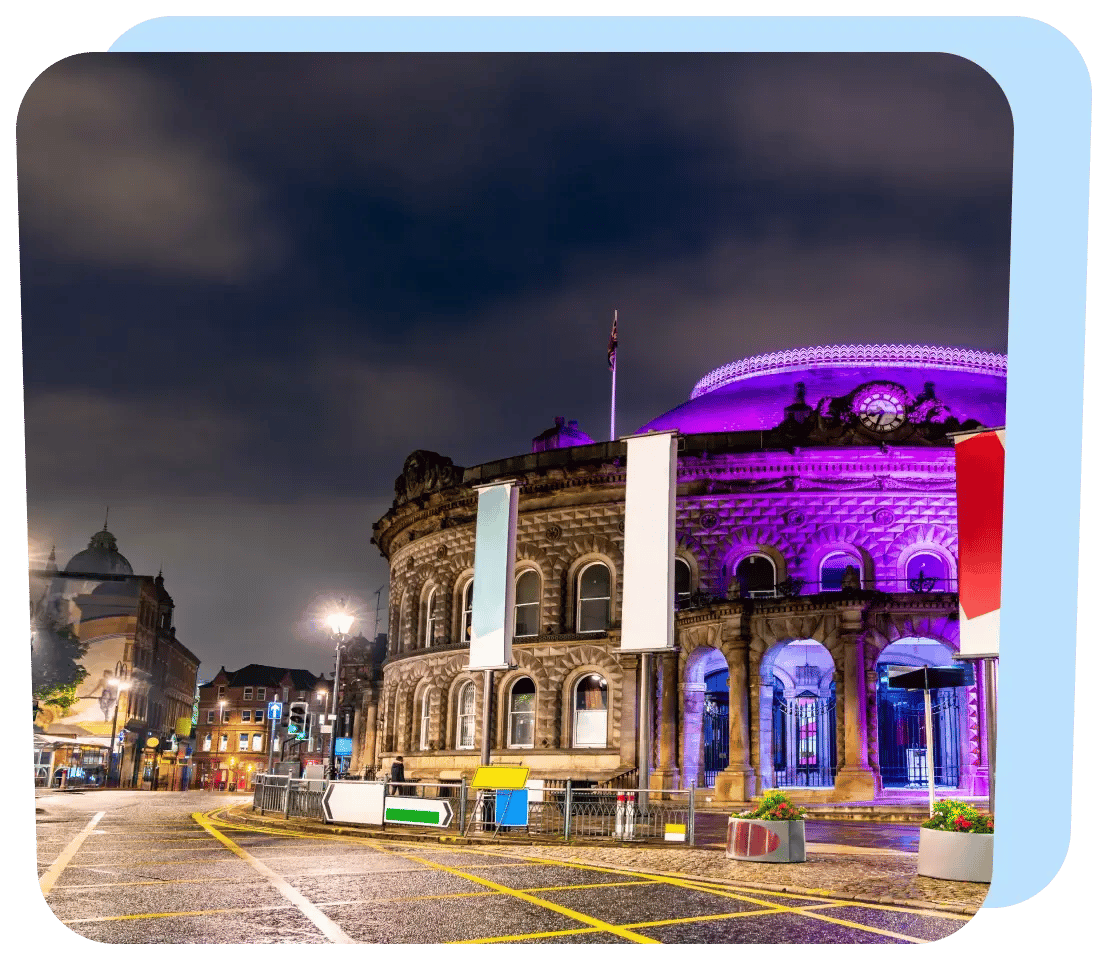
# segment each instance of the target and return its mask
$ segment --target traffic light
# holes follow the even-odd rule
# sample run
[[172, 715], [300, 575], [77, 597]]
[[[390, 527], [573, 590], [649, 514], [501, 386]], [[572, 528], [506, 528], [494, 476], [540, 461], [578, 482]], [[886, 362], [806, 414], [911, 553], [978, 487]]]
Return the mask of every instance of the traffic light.
[[307, 740], [311, 732], [312, 722], [313, 717], [311, 713], [307, 713], [300, 731], [297, 735], [298, 740]]
[[302, 738], [306, 729], [308, 720], [308, 704], [304, 701], [298, 701], [290, 704], [289, 713], [288, 731], [290, 735], [295, 735], [298, 739]]

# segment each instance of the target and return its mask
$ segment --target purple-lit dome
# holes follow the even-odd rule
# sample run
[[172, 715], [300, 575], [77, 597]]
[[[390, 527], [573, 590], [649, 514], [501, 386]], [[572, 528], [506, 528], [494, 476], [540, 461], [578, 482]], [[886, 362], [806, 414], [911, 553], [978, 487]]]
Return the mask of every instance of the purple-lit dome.
[[906, 345], [838, 345], [793, 349], [754, 356], [719, 367], [702, 378], [693, 389], [690, 400], [643, 425], [638, 432], [675, 429], [687, 434], [773, 429], [787, 417], [786, 408], [808, 405], [816, 410], [824, 400], [848, 397], [867, 383], [900, 385], [905, 396], [934, 405], [960, 422], [973, 421], [996, 428], [1005, 424], [1006, 355], [949, 347]]

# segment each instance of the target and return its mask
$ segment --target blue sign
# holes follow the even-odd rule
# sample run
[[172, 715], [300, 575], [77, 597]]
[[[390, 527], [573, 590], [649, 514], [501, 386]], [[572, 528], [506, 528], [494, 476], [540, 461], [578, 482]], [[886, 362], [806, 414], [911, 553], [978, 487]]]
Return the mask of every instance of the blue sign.
[[278, 701], [273, 701], [268, 704], [268, 719], [273, 720], [280, 720], [282, 715], [282, 703]]
[[118, 735], [118, 741], [120, 744], [124, 743], [124, 734], [121, 730]]
[[352, 752], [353, 742], [352, 738], [346, 737], [336, 737], [335, 742], [335, 756], [351, 756]]
[[528, 826], [528, 789], [518, 790], [496, 790], [495, 821], [502, 826]]

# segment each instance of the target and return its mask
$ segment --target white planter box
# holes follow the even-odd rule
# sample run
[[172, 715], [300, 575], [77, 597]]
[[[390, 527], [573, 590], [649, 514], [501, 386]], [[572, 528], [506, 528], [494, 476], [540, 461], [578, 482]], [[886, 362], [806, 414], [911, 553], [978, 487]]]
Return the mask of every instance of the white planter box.
[[803, 820], [777, 821], [730, 818], [728, 822], [726, 856], [732, 859], [768, 862], [804, 862], [806, 858], [805, 851], [805, 833]]
[[921, 827], [918, 852], [917, 871], [919, 875], [941, 879], [986, 883], [991, 883], [993, 855], [993, 834], [977, 834], [935, 830]]

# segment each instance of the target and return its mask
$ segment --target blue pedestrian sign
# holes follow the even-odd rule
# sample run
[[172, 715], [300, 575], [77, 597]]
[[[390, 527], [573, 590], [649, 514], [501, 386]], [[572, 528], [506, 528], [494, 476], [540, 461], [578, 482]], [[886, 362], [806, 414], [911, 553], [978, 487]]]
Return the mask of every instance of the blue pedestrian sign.
[[280, 720], [282, 715], [282, 703], [278, 701], [273, 701], [268, 704], [268, 719], [273, 720]]
[[352, 756], [353, 739], [346, 737], [335, 737], [335, 756]]

